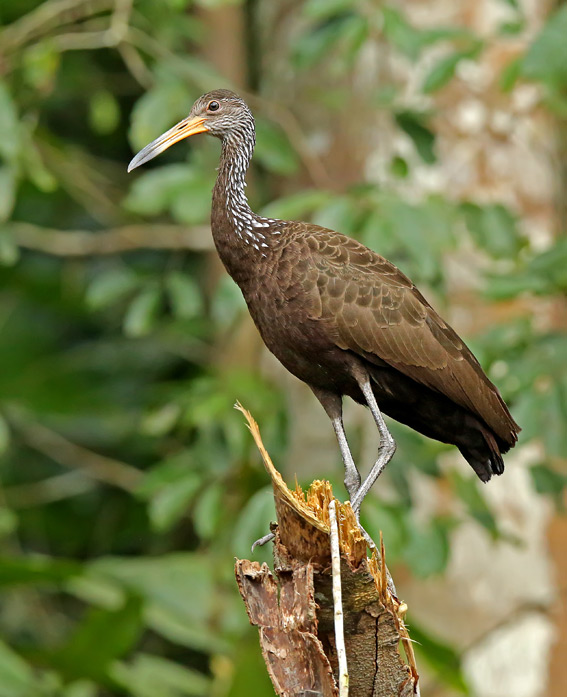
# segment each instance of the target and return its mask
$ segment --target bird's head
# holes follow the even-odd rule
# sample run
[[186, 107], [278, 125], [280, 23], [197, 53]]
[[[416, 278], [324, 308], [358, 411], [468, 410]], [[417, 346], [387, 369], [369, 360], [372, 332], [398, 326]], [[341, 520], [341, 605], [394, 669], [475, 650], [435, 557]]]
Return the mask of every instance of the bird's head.
[[225, 89], [218, 89], [201, 96], [195, 102], [188, 116], [152, 142], [137, 153], [128, 166], [128, 172], [152, 159], [180, 140], [201, 133], [207, 133], [223, 140], [230, 139], [238, 134], [248, 134], [254, 137], [254, 119], [246, 103], [235, 93]]

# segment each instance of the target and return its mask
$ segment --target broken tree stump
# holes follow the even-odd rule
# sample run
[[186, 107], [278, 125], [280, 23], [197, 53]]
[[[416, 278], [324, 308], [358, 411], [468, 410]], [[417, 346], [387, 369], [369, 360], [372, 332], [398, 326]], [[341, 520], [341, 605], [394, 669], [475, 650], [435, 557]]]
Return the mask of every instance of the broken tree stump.
[[[339, 697], [338, 666], [334, 619], [337, 611], [343, 615], [348, 677], [348, 696], [353, 697], [408, 697], [419, 695], [418, 678], [413, 651], [403, 619], [408, 606], [398, 600], [386, 564], [383, 544], [368, 558], [366, 544], [349, 503], [336, 502], [343, 606], [337, 610], [333, 601], [329, 509], [333, 497], [330, 483], [316, 480], [305, 494], [298, 485], [292, 492], [280, 477], [263, 445], [257, 425], [249, 413], [238, 405], [244, 414], [273, 484], [277, 521], [274, 525], [274, 572], [265, 564], [237, 559], [235, 566], [236, 579], [251, 623], [258, 627], [262, 653], [276, 693], [282, 697]], [[339, 696], [346, 694], [344, 684]]]

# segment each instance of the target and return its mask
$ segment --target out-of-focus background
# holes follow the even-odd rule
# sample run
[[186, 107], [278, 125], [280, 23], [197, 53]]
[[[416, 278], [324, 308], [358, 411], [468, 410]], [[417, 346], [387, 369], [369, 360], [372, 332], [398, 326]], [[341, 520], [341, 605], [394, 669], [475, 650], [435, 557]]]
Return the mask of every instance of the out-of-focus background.
[[[523, 427], [519, 447], [507, 456], [505, 476], [482, 487], [457, 452], [392, 424], [399, 445], [395, 460], [364, 504], [364, 525], [374, 536], [383, 531], [389, 560], [416, 644], [424, 697], [561, 697], [567, 689], [567, 521], [565, 513], [567, 472], [567, 6], [543, 0], [391, 0], [230, 0], [11, 0], [0, 5], [0, 564], [0, 697], [191, 696], [233, 697], [273, 695], [232, 576], [232, 557], [249, 555], [250, 542], [265, 533], [273, 512], [270, 487], [242, 418], [232, 407], [237, 398], [256, 415], [270, 454], [291, 484], [326, 475], [343, 497], [341, 460], [329, 422], [310, 392], [267, 354], [238, 294], [216, 257], [207, 223], [219, 146], [213, 139], [193, 138], [128, 177], [125, 168], [133, 153], [185, 115], [196, 96], [225, 85], [242, 91], [257, 117], [258, 142], [248, 189], [254, 208], [272, 216], [315, 221], [356, 237], [398, 264], [470, 344]], [[362, 407], [347, 407], [347, 428], [357, 461], [368, 468], [377, 450], [377, 434]], [[255, 557], [269, 560], [268, 548]]]

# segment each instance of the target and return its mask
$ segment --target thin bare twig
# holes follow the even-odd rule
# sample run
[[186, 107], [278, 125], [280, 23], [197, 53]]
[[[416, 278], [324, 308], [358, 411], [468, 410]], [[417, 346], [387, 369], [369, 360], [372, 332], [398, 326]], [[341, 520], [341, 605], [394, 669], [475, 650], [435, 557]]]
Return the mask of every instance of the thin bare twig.
[[18, 50], [21, 46], [46, 34], [55, 28], [59, 28], [65, 24], [75, 24], [87, 17], [110, 9], [115, 5], [114, 0], [51, 0], [41, 4], [36, 8], [8, 26], [0, 33], [0, 44], [3, 52]]
[[334, 610], [335, 642], [339, 668], [339, 697], [348, 697], [349, 685], [349, 680], [344, 633], [344, 618], [342, 602], [341, 571], [341, 564], [338, 527], [336, 511], [336, 502], [334, 498], [329, 504], [328, 508], [330, 523], [330, 540], [332, 571], [332, 587]]
[[116, 42], [119, 43], [123, 41], [128, 31], [130, 18], [132, 12], [133, 0], [115, 0], [115, 5], [110, 24], [110, 31], [116, 38]]
[[77, 31], [56, 35], [50, 41], [51, 45], [60, 52], [79, 50], [91, 50], [116, 46], [116, 42], [107, 28], [99, 31]]
[[40, 227], [29, 223], [19, 222], [11, 222], [2, 225], [2, 231], [10, 236], [16, 245], [55, 256], [68, 257], [79, 257], [93, 255], [109, 255], [142, 249], [209, 251], [214, 248], [209, 226], [184, 227], [179, 225], [157, 224], [136, 224], [107, 229], [103, 232], [97, 233], [82, 230], [64, 231]]
[[142, 87], [147, 90], [153, 86], [154, 82], [153, 75], [146, 65], [144, 61], [135, 47], [128, 43], [122, 41], [117, 48], [129, 72]]
[[11, 424], [29, 446], [64, 466], [80, 470], [93, 479], [109, 484], [130, 492], [135, 490], [143, 477], [143, 473], [132, 466], [112, 458], [101, 455], [74, 443], [52, 430], [17, 413], [12, 409], [6, 414]]
[[77, 496], [92, 490], [93, 486], [93, 480], [80, 471], [73, 471], [44, 479], [36, 482], [11, 486], [4, 489], [3, 493], [10, 508], [29, 508]]

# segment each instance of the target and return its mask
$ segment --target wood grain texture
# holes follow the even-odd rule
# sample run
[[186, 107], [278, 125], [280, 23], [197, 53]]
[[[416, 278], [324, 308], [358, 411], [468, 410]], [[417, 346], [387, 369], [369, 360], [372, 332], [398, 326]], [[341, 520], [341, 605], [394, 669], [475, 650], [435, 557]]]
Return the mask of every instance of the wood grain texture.
[[[237, 580], [251, 623], [258, 627], [263, 656], [277, 694], [286, 697], [293, 695], [337, 695], [338, 664], [335, 647], [328, 506], [333, 497], [329, 482], [315, 481], [306, 494], [300, 488], [290, 491], [275, 468], [262, 443], [257, 426], [249, 413], [243, 410], [272, 481], [278, 521], [274, 546], [274, 573], [265, 565], [237, 559], [235, 569]], [[409, 697], [418, 693], [418, 677], [410, 641], [403, 620], [407, 607], [398, 599], [386, 568], [384, 548], [369, 560], [366, 555], [366, 546], [349, 503], [343, 504], [336, 501], [341, 556], [341, 576], [350, 697]]]

